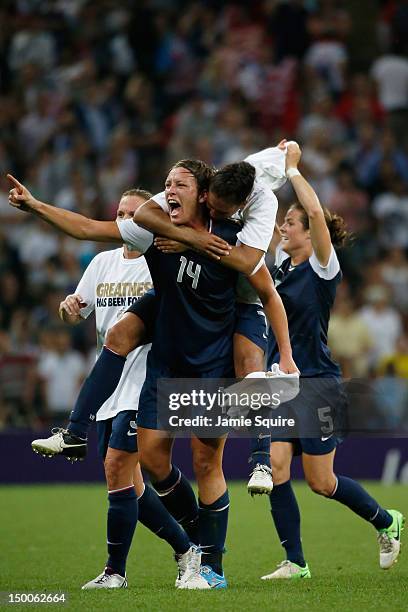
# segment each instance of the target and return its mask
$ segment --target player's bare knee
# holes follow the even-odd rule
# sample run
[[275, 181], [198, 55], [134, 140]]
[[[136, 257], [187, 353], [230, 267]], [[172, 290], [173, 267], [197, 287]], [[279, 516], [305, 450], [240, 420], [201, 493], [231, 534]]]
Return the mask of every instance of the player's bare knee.
[[119, 325], [115, 325], [109, 329], [106, 335], [105, 342], [105, 346], [114, 352], [120, 355], [125, 357], [135, 348], [129, 341], [126, 335], [120, 329]]
[[105, 474], [108, 487], [109, 490], [113, 490], [122, 486], [126, 486], [133, 483], [133, 479], [132, 468], [129, 464], [128, 458], [124, 455], [119, 455], [115, 454], [115, 456], [108, 456], [105, 461]]
[[208, 476], [218, 472], [222, 473], [222, 466], [219, 462], [217, 457], [213, 453], [199, 452], [196, 451], [193, 456], [193, 467], [194, 473], [197, 479], [202, 479], [208, 477]]
[[152, 453], [144, 453], [140, 458], [140, 463], [143, 469], [147, 471], [153, 483], [154, 482], [158, 482], [165, 479], [169, 474], [171, 470], [171, 465], [168, 458], [165, 458], [159, 455], [155, 455]]
[[332, 495], [335, 486], [335, 482], [332, 478], [328, 478], [320, 479], [311, 477], [307, 478], [307, 482], [312, 491], [317, 494], [322, 496], [329, 497]]
[[290, 480], [290, 469], [283, 467], [276, 468], [273, 464], [272, 467], [272, 476], [274, 484], [277, 485], [282, 484]]

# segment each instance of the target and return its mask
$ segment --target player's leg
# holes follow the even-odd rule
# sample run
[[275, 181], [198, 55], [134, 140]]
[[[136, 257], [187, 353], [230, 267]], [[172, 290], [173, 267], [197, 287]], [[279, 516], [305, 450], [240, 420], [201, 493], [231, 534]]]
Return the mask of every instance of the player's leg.
[[[236, 378], [243, 378], [253, 372], [263, 371], [265, 367], [265, 357], [267, 346], [268, 330], [266, 317], [261, 306], [254, 304], [241, 304], [237, 305], [237, 321], [234, 336], [234, 366]], [[250, 440], [250, 450], [249, 461], [251, 473], [247, 488], [251, 495], [264, 493], [269, 494], [273, 487], [272, 475], [270, 468], [270, 436], [267, 431]]]
[[192, 574], [198, 573], [201, 560], [201, 555], [199, 549], [191, 543], [189, 537], [186, 532], [165, 507], [156, 491], [150, 486], [144, 483], [139, 463], [135, 469], [134, 477], [135, 489], [138, 497], [139, 515], [139, 522], [160, 538], [166, 541], [174, 549], [174, 556], [178, 566], [178, 574], [175, 586], [177, 587]]
[[107, 333], [104, 346], [100, 355], [91, 372], [83, 384], [70, 417], [70, 421], [67, 429], [72, 435], [82, 438], [86, 438], [89, 425], [94, 419], [97, 411], [116, 389], [122, 375], [127, 356], [131, 351], [145, 342], [145, 325], [143, 320], [131, 311], [127, 311], [116, 324], [109, 329]]
[[397, 559], [400, 549], [400, 538], [404, 525], [404, 516], [396, 510], [386, 510], [373, 498], [368, 493], [359, 483], [350, 478], [335, 474], [333, 467], [335, 449], [325, 454], [318, 454], [318, 450], [325, 445], [326, 441], [312, 439], [309, 443], [310, 447], [303, 443], [303, 453], [302, 458], [305, 477], [311, 489], [315, 492], [328, 498], [333, 499], [345, 505], [362, 518], [373, 525], [377, 531], [380, 548], [380, 568], [389, 569]]
[[300, 531], [300, 512], [290, 479], [290, 468], [295, 448], [293, 443], [289, 441], [273, 441], [271, 445], [271, 461], [274, 478], [274, 488], [270, 496], [271, 513], [280, 542], [286, 552], [286, 560], [281, 563], [275, 571], [262, 577], [263, 580], [276, 579], [287, 579], [310, 578], [310, 572], [303, 555]]
[[229, 497], [222, 467], [222, 459], [226, 438], [202, 439], [192, 437], [193, 465], [199, 492], [199, 523], [200, 545], [202, 552], [202, 567], [200, 575], [186, 582], [183, 588], [196, 589], [225, 588], [227, 584], [223, 573], [222, 560], [227, 530], [229, 505]]
[[108, 558], [103, 572], [93, 580], [84, 585], [82, 589], [121, 588], [127, 588], [126, 569], [126, 563], [138, 517], [138, 502], [133, 479], [136, 466], [138, 461], [136, 435], [126, 436], [130, 423], [136, 419], [136, 411], [122, 411], [115, 418], [97, 422], [99, 454], [104, 458], [104, 466], [108, 492], [107, 537]]
[[146, 469], [149, 474], [152, 484], [159, 497], [161, 502], [166, 509], [183, 528], [189, 537], [189, 541], [197, 545], [199, 544], [198, 525], [198, 507], [194, 492], [188, 480], [176, 466], [172, 464], [171, 455], [174, 440], [161, 431], [140, 426], [138, 426], [138, 439], [142, 466]]
[[178, 521], [188, 534], [190, 541], [197, 545], [199, 544], [198, 529], [198, 507], [194, 492], [189, 482], [177, 467], [172, 464], [171, 456], [174, 439], [164, 432], [157, 429], [158, 425], [157, 400], [157, 380], [171, 376], [168, 366], [162, 364], [151, 349], [147, 357], [146, 378], [140, 395], [138, 417], [138, 441], [142, 466], [149, 472], [153, 486], [160, 498], [163, 504], [174, 518]]

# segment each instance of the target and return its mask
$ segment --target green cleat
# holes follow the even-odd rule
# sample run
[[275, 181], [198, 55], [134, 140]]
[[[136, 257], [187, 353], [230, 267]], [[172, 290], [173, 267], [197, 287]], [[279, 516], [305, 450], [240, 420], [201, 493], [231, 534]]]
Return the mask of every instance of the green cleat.
[[397, 560], [400, 552], [401, 542], [400, 543], [401, 534], [404, 528], [405, 519], [401, 512], [392, 509], [386, 511], [392, 516], [393, 520], [392, 524], [387, 528], [379, 530], [377, 538], [380, 548], [380, 565], [381, 569], [390, 569]]
[[311, 573], [307, 563], [304, 568], [288, 560], [285, 560], [279, 564], [277, 569], [272, 573], [261, 577], [262, 580], [283, 579], [294, 579], [311, 578]]

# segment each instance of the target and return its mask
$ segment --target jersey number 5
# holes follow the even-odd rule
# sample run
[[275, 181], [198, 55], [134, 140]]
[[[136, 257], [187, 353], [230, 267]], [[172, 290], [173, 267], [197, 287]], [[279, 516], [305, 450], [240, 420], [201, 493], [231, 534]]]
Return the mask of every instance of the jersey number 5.
[[182, 256], [180, 258], [180, 266], [177, 278], [177, 282], [181, 283], [183, 281], [183, 277], [185, 270], [187, 275], [193, 279], [192, 286], [193, 290], [197, 288], [198, 283], [201, 270], [201, 264], [196, 264], [194, 272], [193, 269], [194, 261], [188, 261], [186, 257]]

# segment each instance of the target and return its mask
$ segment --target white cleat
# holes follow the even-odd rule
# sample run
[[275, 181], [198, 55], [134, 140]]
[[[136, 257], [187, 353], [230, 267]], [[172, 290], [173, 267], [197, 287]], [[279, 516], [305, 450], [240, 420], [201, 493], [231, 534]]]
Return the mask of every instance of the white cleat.
[[279, 564], [276, 570], [272, 573], [261, 577], [262, 580], [287, 579], [294, 579], [311, 578], [311, 574], [307, 563], [304, 568], [288, 560], [285, 560]]
[[248, 492], [252, 496], [258, 494], [265, 494], [270, 495], [273, 489], [272, 470], [268, 466], [261, 464], [257, 464], [252, 473], [249, 481], [247, 487]]
[[183, 554], [176, 554], [175, 557], [178, 567], [178, 576], [175, 582], [175, 587], [179, 588], [188, 580], [192, 577], [200, 574], [201, 558], [201, 549], [195, 545], [191, 545], [189, 549]]
[[82, 590], [97, 589], [108, 589], [127, 588], [128, 585], [126, 576], [124, 577], [117, 574], [107, 574], [104, 572], [98, 576], [94, 579], [82, 586]]
[[73, 436], [68, 430], [60, 428], [52, 428], [52, 435], [48, 438], [34, 440], [31, 444], [33, 451], [45, 457], [52, 457], [56, 455], [62, 455], [72, 462], [84, 459], [87, 453], [87, 441], [83, 439]]
[[389, 569], [396, 561], [399, 555], [401, 543], [397, 540], [389, 537], [385, 534], [381, 534], [378, 536], [378, 540], [380, 548], [380, 569]]
[[390, 569], [393, 564], [397, 562], [401, 546], [401, 534], [404, 529], [405, 519], [401, 512], [394, 510], [387, 510], [393, 519], [392, 524], [387, 528], [379, 531], [377, 538], [380, 549], [380, 569]]

